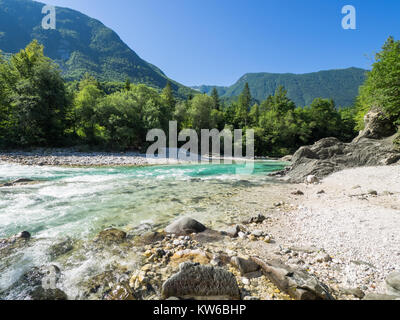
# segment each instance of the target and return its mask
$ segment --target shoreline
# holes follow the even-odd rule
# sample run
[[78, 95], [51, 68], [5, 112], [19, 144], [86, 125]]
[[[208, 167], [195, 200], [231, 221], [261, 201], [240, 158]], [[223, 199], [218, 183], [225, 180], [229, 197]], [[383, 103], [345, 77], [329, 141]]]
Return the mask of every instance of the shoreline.
[[[262, 187], [242, 195], [250, 202], [256, 203], [258, 210], [266, 212], [270, 218], [266, 224], [252, 227], [271, 233], [275, 243], [266, 245], [260, 242], [248, 241], [242, 246], [254, 254], [269, 260], [278, 259], [288, 264], [305, 270], [326, 284], [341, 296], [356, 298], [362, 297], [366, 294], [385, 294], [386, 290], [385, 280], [391, 272], [400, 271], [400, 190], [400, 166], [364, 167], [343, 170], [328, 176], [316, 185], [296, 184], [289, 184], [282, 191], [277, 187], [268, 190]], [[278, 202], [265, 205], [257, 199], [261, 197], [267, 198], [266, 193], [269, 198], [273, 195]]]
[[221, 161], [250, 161], [254, 162], [261, 161], [280, 161], [280, 159], [268, 158], [259, 158], [251, 159], [228, 157], [230, 158], [216, 157], [203, 157], [198, 160], [184, 160], [169, 158], [148, 157], [144, 154], [137, 152], [102, 152], [100, 151], [86, 152], [75, 151], [71, 149], [50, 149], [48, 150], [20, 151], [0, 151], [0, 162], [17, 164], [31, 166], [49, 166], [72, 167], [100, 167], [145, 166], [168, 165], [191, 164], [211, 163]]
[[[232, 226], [241, 230], [235, 237], [225, 236], [218, 236], [216, 241], [203, 240], [201, 236], [179, 237], [166, 237], [150, 243], [138, 249], [145, 258], [136, 271], [132, 269], [133, 289], [138, 286], [137, 280], [139, 276], [150, 282], [155, 282], [157, 287], [176, 272], [179, 263], [187, 261], [197, 262], [207, 265], [219, 265], [223, 259], [237, 257], [248, 260], [255, 257], [268, 261], [278, 260], [295, 269], [302, 270], [329, 287], [335, 299], [362, 299], [365, 295], [386, 293], [385, 278], [392, 272], [400, 270], [400, 239], [398, 232], [400, 228], [400, 184], [400, 165], [376, 167], [362, 167], [343, 170], [324, 178], [319, 184], [307, 185], [303, 183], [296, 184], [275, 179], [277, 183], [269, 183], [243, 190], [225, 200], [227, 208], [225, 227], [216, 231], [232, 230]], [[228, 263], [222, 266], [234, 274], [246, 300], [251, 299], [274, 300], [291, 299], [264, 276], [243, 276], [236, 268]], [[154, 258], [154, 250], [170, 252], [170, 258], [160, 261]], [[263, 221], [246, 222], [259, 215], [266, 217]], [[160, 296], [151, 295], [145, 299], [156, 299]], [[97, 153], [90, 153], [92, 157], [102, 157]], [[107, 299], [119, 299], [108, 294]], [[164, 232], [158, 228], [153, 233]], [[147, 235], [139, 234], [139, 239]]]

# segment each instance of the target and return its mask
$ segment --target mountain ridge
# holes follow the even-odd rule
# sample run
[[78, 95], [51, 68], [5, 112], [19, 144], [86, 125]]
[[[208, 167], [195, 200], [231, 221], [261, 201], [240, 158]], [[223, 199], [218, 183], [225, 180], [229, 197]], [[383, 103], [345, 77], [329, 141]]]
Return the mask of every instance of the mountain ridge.
[[185, 86], [169, 78], [156, 66], [144, 60], [120, 38], [116, 32], [106, 26], [101, 21], [92, 18], [78, 11], [68, 8], [56, 7], [56, 30], [45, 30], [40, 26], [44, 15], [41, 11], [46, 4], [30, 0], [0, 0], [0, 49], [6, 53], [15, 53], [22, 49], [33, 40], [37, 39], [45, 48], [45, 54], [59, 64], [64, 78], [68, 80], [79, 80], [85, 73], [89, 73], [102, 81], [124, 81], [129, 77], [133, 83], [143, 83], [161, 89], [170, 81], [175, 92], [184, 95], [193, 91]]
[[288, 92], [288, 96], [299, 106], [305, 106], [310, 104], [316, 98], [332, 98], [335, 102], [337, 106], [348, 106], [352, 105], [358, 93], [359, 86], [363, 84], [366, 78], [367, 70], [354, 67], [349, 68], [325, 70], [314, 72], [301, 74], [289, 73], [269, 73], [265, 72], [255, 73], [247, 73], [231, 86], [213, 86], [209, 85], [193, 86], [191, 88], [200, 92], [210, 94], [214, 87], [216, 88], [220, 96], [228, 99], [239, 95], [247, 82], [249, 85], [253, 98], [259, 101], [265, 100], [268, 96], [273, 94], [278, 87], [282, 85]]

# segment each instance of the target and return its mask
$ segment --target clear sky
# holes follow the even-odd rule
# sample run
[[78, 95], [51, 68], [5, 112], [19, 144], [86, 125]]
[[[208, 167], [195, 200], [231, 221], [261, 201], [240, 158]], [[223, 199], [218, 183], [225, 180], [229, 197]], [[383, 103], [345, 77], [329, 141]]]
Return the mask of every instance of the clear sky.
[[[379, 50], [390, 34], [400, 39], [400, 0], [219, 0], [51, 0], [41, 0], [49, 4], [75, 9], [101, 21], [118, 33], [122, 40], [145, 60], [161, 68], [169, 77], [186, 85], [231, 85], [244, 74], [250, 72], [303, 73], [335, 68], [359, 67], [369, 68], [375, 52]], [[357, 11], [357, 30], [343, 30], [341, 22], [344, 16], [341, 12], [343, 5], [353, 5]]]

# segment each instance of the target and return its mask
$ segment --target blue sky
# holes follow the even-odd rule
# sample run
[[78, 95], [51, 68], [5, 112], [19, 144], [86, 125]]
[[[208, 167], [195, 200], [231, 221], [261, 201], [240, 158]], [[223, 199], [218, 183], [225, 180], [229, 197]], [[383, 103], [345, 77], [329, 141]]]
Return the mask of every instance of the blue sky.
[[[400, 39], [400, 1], [396, 0], [206, 0], [199, 1], [187, 0], [48, 0], [42, 2], [75, 9], [101, 21], [118, 33], [122, 40], [126, 43], [145, 60], [154, 64], [163, 70], [169, 77], [186, 85], [231, 85], [244, 74], [250, 72], [303, 73], [336, 68], [358, 67], [369, 68], [376, 53], [390, 34]], [[344, 5], [353, 5], [357, 11], [357, 30], [344, 30], [341, 25], [342, 15], [341, 10]]]

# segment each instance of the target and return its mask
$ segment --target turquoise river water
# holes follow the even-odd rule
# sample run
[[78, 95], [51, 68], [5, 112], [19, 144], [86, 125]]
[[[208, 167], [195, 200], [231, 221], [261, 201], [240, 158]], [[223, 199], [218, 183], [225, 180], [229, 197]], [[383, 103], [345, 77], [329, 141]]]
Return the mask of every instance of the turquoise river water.
[[[43, 265], [52, 261], [46, 253], [48, 247], [60, 239], [71, 238], [87, 242], [102, 230], [108, 227], [115, 227], [128, 232], [146, 223], [156, 228], [165, 226], [168, 222], [181, 215], [189, 215], [205, 223], [217, 219], [222, 204], [214, 199], [227, 196], [233, 191], [264, 184], [271, 180], [266, 174], [273, 171], [281, 170], [285, 164], [280, 162], [264, 161], [255, 163], [254, 171], [250, 173], [239, 170], [245, 166], [239, 163], [231, 164], [206, 164], [138, 167], [88, 168], [77, 168], [24, 166], [6, 163], [0, 164], [0, 184], [20, 178], [29, 178], [40, 182], [33, 184], [0, 188], [0, 239], [9, 237], [24, 230], [29, 231], [36, 243], [8, 259], [0, 260], [0, 294], [18, 281], [22, 275], [33, 267]], [[89, 255], [60, 266], [66, 275], [78, 282], [78, 275], [99, 272], [93, 265], [100, 266], [93, 257]], [[77, 292], [72, 291], [73, 284], [66, 281], [64, 289], [77, 298]], [[10, 298], [18, 298], [18, 289]]]

